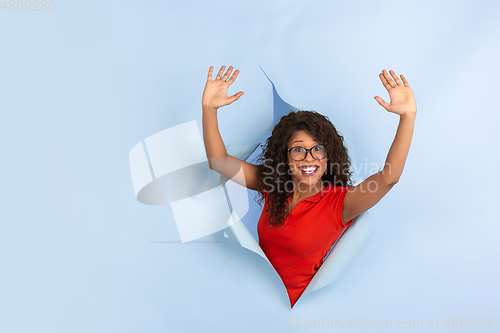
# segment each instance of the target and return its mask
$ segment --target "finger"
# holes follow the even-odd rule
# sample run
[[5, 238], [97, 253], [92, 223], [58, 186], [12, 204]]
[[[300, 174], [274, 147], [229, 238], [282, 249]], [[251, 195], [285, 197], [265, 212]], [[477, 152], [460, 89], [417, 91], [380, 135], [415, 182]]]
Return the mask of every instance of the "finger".
[[239, 70], [236, 70], [233, 74], [229, 79], [229, 80], [226, 81], [230, 84], [232, 84], [234, 82], [239, 73]]
[[391, 88], [392, 88], [384, 76], [383, 73], [380, 73], [379, 76], [385, 88], [388, 90]]
[[390, 73], [397, 85], [402, 85], [402, 84], [398, 77], [394, 71], [390, 70]]
[[230, 104], [240, 98], [240, 97], [245, 93], [241, 91], [236, 94], [228, 98], [229, 104]]
[[213, 67], [212, 65], [209, 69], [207, 81], [211, 81], [212, 80], [213, 72]]
[[223, 71], [224, 73], [225, 66], [222, 66], [218, 73], [216, 77], [216, 80], [219, 80], [221, 78]]
[[382, 73], [387, 82], [390, 86], [390, 87], [394, 87], [396, 85], [391, 78], [386, 70], [384, 69]]
[[388, 110], [390, 104], [386, 103], [381, 97], [377, 96], [373, 97], [376, 99], [379, 104], [387, 110]]
[[227, 80], [233, 69], [233, 66], [230, 66], [226, 72], [223, 76], [222, 78], [225, 82]]
[[409, 83], [408, 82], [404, 76], [404, 75], [401, 74], [401, 77], [405, 86], [408, 87], [409, 87]]

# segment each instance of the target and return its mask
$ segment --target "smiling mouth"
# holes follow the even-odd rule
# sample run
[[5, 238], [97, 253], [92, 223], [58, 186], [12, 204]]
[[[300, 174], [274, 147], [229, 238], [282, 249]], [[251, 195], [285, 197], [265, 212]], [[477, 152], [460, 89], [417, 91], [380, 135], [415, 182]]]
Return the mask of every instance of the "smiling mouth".
[[301, 172], [302, 174], [307, 176], [311, 176], [315, 174], [319, 168], [319, 166], [315, 165], [311, 165], [309, 166], [304, 166], [300, 167]]

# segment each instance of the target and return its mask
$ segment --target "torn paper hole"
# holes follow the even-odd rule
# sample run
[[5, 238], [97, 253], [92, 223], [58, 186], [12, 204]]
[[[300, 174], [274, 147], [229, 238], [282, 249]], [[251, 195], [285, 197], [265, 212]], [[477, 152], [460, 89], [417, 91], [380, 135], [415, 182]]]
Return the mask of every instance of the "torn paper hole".
[[[193, 120], [164, 130], [149, 137], [132, 148], [129, 155], [131, 173], [134, 190], [138, 201], [144, 204], [157, 205], [165, 205], [170, 204], [182, 243], [202, 238], [224, 229], [224, 236], [269, 261], [255, 239], [240, 219], [248, 212], [249, 206], [248, 192], [244, 185], [243, 173], [239, 164], [227, 159], [214, 159], [210, 162], [230, 168], [231, 180], [243, 186], [225, 186], [229, 179], [210, 169], [206, 156], [204, 145], [197, 122]], [[300, 297], [334, 282], [355, 258], [373, 234], [367, 211], [354, 219], [350, 227], [346, 228], [323, 263]], [[281, 100], [274, 85], [271, 81], [274, 99], [273, 124], [268, 124], [269, 132], [266, 137], [259, 138], [258, 142], [244, 146], [235, 146], [227, 145], [226, 149], [230, 155], [246, 161], [271, 134], [273, 126], [279, 122], [280, 118], [290, 112], [300, 110]], [[179, 137], [183, 138], [182, 150], [171, 142], [178, 142]]]

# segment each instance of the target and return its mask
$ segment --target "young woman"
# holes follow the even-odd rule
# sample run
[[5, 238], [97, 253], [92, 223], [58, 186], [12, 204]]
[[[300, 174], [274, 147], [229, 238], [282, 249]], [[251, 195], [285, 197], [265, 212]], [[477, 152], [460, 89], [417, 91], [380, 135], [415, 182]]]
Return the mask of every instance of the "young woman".
[[219, 132], [217, 120], [217, 108], [230, 104], [244, 95], [242, 91], [232, 96], [227, 96], [227, 90], [239, 74], [238, 69], [232, 74], [232, 65], [224, 74], [225, 66], [222, 66], [214, 80], [211, 65], [202, 99], [202, 109], [203, 137], [210, 168], [243, 186], [259, 192], [261, 202], [265, 199], [265, 205], [257, 226], [260, 246], [280, 276], [288, 292], [292, 308], [322, 263], [325, 256], [346, 227], [350, 226], [354, 218], [377, 204], [399, 180], [409, 151], [417, 108], [413, 93], [405, 77], [401, 75], [402, 82], [393, 71], [383, 71], [379, 75], [383, 85], [388, 90], [391, 102], [387, 103], [379, 96], [374, 97], [378, 103], [388, 111], [399, 115], [400, 119], [397, 131], [383, 168], [356, 186], [352, 186], [349, 157], [341, 136], [327, 117], [312, 111], [292, 112], [281, 119], [266, 142], [256, 165], [245, 162], [228, 154]]

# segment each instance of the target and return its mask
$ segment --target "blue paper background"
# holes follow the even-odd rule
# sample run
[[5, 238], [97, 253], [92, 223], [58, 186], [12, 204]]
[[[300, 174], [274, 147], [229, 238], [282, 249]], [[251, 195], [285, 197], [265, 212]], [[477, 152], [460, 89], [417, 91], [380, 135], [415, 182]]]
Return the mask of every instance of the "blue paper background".
[[[208, 1], [56, 1], [55, 11], [36, 12], [0, 9], [0, 92], [2, 171], [0, 254], [0, 332], [287, 332], [315, 320], [320, 322], [365, 320], [398, 322], [439, 320], [439, 331], [443, 331], [446, 318], [499, 318], [499, 239], [498, 120], [500, 5], [497, 1], [437, 1]], [[201, 97], [209, 66], [234, 65], [241, 73], [229, 93], [246, 92], [240, 100], [219, 110], [220, 131], [226, 144], [247, 144], [262, 134], [262, 125], [272, 121], [272, 86], [259, 68], [260, 63], [284, 100], [294, 106], [326, 114], [344, 136], [359, 181], [370, 175], [373, 164], [383, 165], [397, 128], [398, 117], [382, 108], [373, 97], [389, 98], [377, 75], [384, 68], [406, 76], [417, 98], [418, 112], [412, 144], [401, 180], [370, 212], [376, 232], [366, 250], [338, 282], [301, 299], [291, 312], [281, 282], [264, 260], [247, 250], [215, 242], [180, 244], [170, 207], [142, 205], [135, 200], [127, 157], [134, 144], [166, 128], [195, 119], [201, 124]]]

